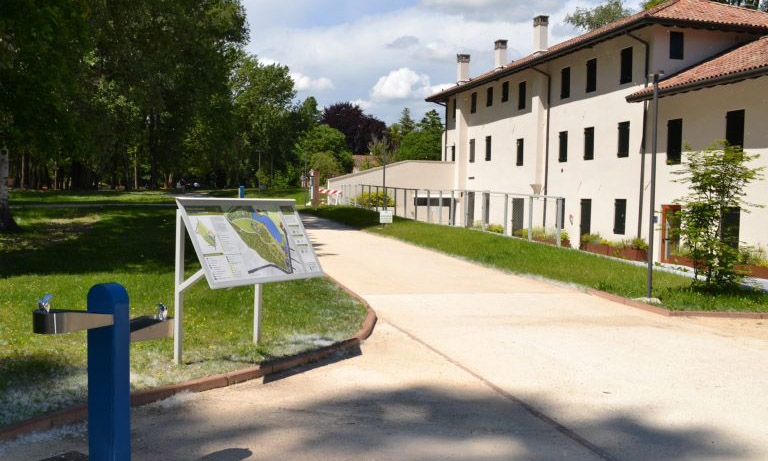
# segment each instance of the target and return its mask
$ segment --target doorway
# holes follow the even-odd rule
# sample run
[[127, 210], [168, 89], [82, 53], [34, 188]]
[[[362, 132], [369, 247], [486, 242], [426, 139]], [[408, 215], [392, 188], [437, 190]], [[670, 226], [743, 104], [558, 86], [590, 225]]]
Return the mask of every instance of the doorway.
[[524, 206], [525, 198], [512, 198], [512, 220], [511, 224], [512, 230], [512, 234], [514, 235], [516, 231], [524, 228]]

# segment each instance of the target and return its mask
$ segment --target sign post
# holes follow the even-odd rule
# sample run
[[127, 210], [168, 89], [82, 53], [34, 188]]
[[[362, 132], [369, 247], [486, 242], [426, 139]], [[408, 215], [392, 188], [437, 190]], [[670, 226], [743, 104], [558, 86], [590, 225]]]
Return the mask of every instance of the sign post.
[[[255, 286], [254, 303], [253, 341], [257, 344], [260, 337], [261, 301], [264, 283], [322, 276], [323, 272], [296, 209], [294, 200], [270, 199], [239, 199], [186, 198], [178, 197], [176, 240], [175, 327], [174, 359], [177, 364], [182, 362], [184, 292], [195, 283], [205, 276], [211, 289], [250, 285]], [[202, 268], [189, 278], [184, 279], [184, 247], [186, 233], [190, 238]]]

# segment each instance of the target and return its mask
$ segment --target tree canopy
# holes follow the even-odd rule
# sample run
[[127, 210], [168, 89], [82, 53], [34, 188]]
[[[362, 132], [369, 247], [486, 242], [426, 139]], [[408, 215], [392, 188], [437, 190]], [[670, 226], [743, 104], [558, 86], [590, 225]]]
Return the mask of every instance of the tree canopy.
[[344, 134], [348, 146], [354, 155], [364, 155], [368, 153], [368, 146], [373, 139], [378, 139], [383, 138], [386, 133], [387, 128], [385, 123], [375, 117], [365, 114], [361, 108], [355, 104], [347, 102], [342, 102], [331, 105], [325, 108], [321, 117], [320, 122], [328, 125]]
[[592, 8], [579, 7], [572, 13], [565, 16], [565, 22], [585, 31], [591, 31], [597, 29], [617, 20], [632, 14], [632, 10], [626, 7], [622, 0], [608, 0]]

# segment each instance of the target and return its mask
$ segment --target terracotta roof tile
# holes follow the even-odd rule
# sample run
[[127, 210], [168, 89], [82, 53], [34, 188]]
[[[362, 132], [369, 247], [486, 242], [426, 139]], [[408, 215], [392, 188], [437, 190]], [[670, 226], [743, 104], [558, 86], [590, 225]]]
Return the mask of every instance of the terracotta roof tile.
[[[668, 95], [725, 81], [732, 81], [747, 76], [753, 76], [763, 74], [768, 74], [768, 36], [764, 36], [758, 40], [736, 47], [710, 59], [697, 64], [666, 78], [659, 83], [659, 95]], [[631, 102], [646, 100], [652, 98], [652, 88], [649, 87], [629, 95], [626, 99]]]
[[488, 72], [473, 78], [468, 82], [445, 89], [428, 97], [426, 101], [438, 101], [469, 86], [475, 86], [492, 80], [503, 74], [507, 75], [523, 69], [535, 62], [539, 63], [555, 57], [561, 53], [576, 49], [589, 42], [609, 37], [613, 34], [639, 25], [655, 23], [707, 26], [715, 28], [719, 27], [730, 27], [750, 29], [764, 29], [768, 32], [768, 13], [706, 0], [671, 0], [653, 8], [626, 17], [605, 26], [552, 46], [542, 53], [535, 53], [516, 60], [499, 69]]

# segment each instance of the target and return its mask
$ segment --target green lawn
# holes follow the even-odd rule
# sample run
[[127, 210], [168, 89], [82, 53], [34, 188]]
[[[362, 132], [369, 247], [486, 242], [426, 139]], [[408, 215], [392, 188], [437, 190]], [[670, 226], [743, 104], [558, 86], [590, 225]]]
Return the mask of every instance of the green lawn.
[[[46, 292], [53, 293], [52, 307], [84, 309], [88, 290], [93, 284], [114, 281], [122, 283], [127, 289], [131, 300], [131, 317], [154, 313], [157, 301], [172, 305], [173, 291], [175, 210], [163, 208], [67, 208], [14, 210], [14, 215], [26, 232], [19, 234], [0, 235], [0, 425], [27, 418], [39, 413], [83, 402], [86, 394], [86, 332], [55, 336], [31, 334], [31, 313], [39, 297]], [[253, 299], [253, 287], [211, 290], [203, 280], [187, 292], [185, 310], [185, 365], [172, 365], [172, 339], [136, 343], [131, 346], [132, 388], [145, 388], [246, 367], [264, 360], [289, 355], [351, 337], [359, 328], [366, 314], [361, 304], [327, 279], [316, 279], [268, 284], [264, 287], [262, 341], [258, 347], [251, 344]], [[192, 246], [187, 244], [187, 276], [199, 268]]]
[[[304, 212], [331, 219], [374, 233], [393, 237], [425, 247], [437, 250], [515, 273], [536, 275], [559, 281], [590, 287], [631, 298], [645, 297], [647, 271], [644, 267], [605, 258], [576, 250], [560, 248], [463, 228], [443, 226], [396, 218], [394, 223], [383, 228], [378, 223], [378, 214], [370, 211], [348, 207], [320, 207], [308, 209]], [[714, 294], [702, 292], [691, 287], [691, 278], [663, 271], [655, 271], [653, 296], [659, 298], [665, 307], [676, 310], [729, 311], [768, 312], [768, 294], [745, 289], [732, 292]]]
[[[109, 204], [118, 203], [122, 204], [139, 203], [174, 203], [176, 192], [172, 191], [114, 191], [110, 190], [90, 191], [53, 191], [31, 190], [12, 190], [9, 194], [10, 205], [51, 204], [58, 203], [75, 204], [79, 203], [100, 204]], [[298, 206], [305, 204], [303, 189], [296, 188], [292, 189], [246, 189], [246, 198], [282, 198], [295, 199]], [[187, 189], [186, 194], [203, 194], [213, 197], [238, 197], [238, 189], [197, 190]]]

